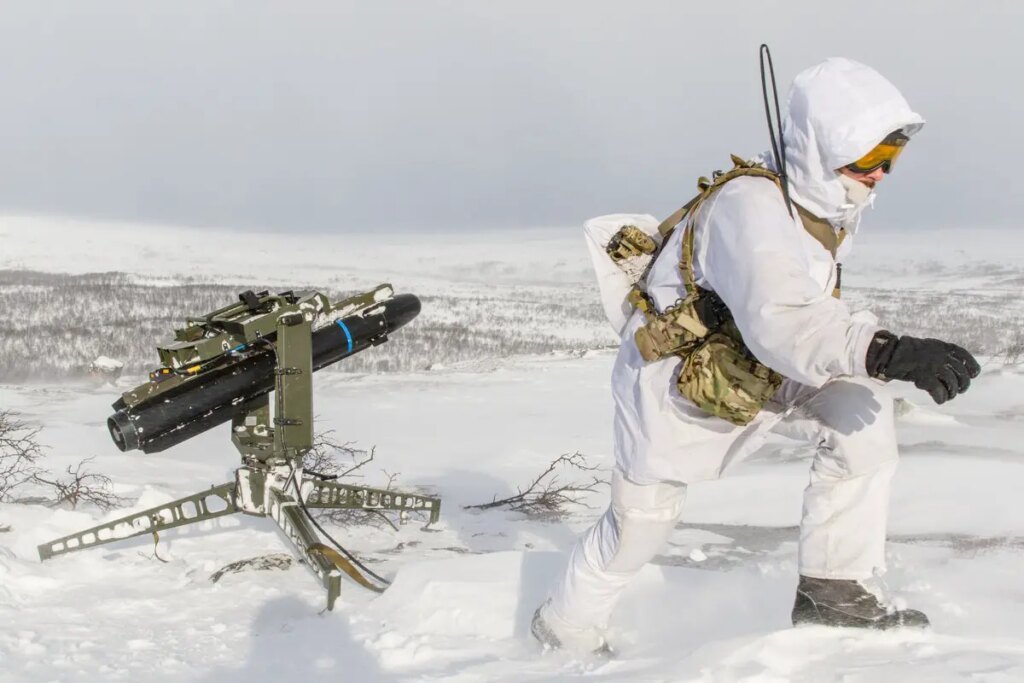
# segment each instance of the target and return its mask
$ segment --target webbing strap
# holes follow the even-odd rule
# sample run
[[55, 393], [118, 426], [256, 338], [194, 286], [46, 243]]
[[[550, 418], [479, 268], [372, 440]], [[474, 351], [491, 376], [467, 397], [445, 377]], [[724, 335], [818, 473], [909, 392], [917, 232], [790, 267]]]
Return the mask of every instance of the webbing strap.
[[689, 213], [714, 192], [727, 182], [737, 177], [746, 176], [764, 177], [772, 180], [781, 187], [779, 176], [775, 173], [765, 168], [744, 160], [736, 155], [730, 155], [735, 167], [727, 172], [718, 174], [712, 181], [705, 177], [698, 178], [698, 189], [700, 193], [663, 221], [658, 228], [658, 232], [663, 238], [667, 238], [684, 218]]
[[696, 280], [693, 272], [694, 240], [695, 230], [693, 226], [693, 221], [690, 221], [685, 229], [683, 240], [681, 257], [679, 268], [683, 277], [684, 286], [688, 297], [693, 296], [697, 290]]
[[818, 217], [798, 204], [794, 203], [805, 230], [829, 252], [835, 260], [839, 247], [847, 235], [844, 227], [837, 232], [831, 223]]
[[[762, 177], [773, 181], [780, 192], [784, 192], [780, 177], [775, 173], [763, 167], [754, 165], [732, 154], [734, 168], [727, 172], [719, 174], [712, 182], [702, 176], [697, 183], [701, 193], [665, 220], [659, 227], [664, 243], [677, 226], [685, 219], [686, 224], [679, 267], [687, 295], [692, 297], [697, 291], [696, 280], [693, 273], [694, 237], [696, 220], [703, 203], [716, 191], [732, 179], [745, 176]], [[835, 260], [839, 247], [847, 236], [846, 229], [841, 227], [838, 233], [829, 221], [819, 218], [796, 203], [799, 218], [806, 232], [822, 245]], [[833, 294], [838, 297], [838, 286]]]
[[[693, 271], [694, 239], [696, 221], [700, 210], [707, 199], [728, 182], [739, 177], [761, 177], [773, 181], [782, 193], [783, 191], [779, 176], [766, 168], [752, 164], [732, 154], [734, 168], [727, 172], [719, 174], [712, 182], [703, 177], [698, 180], [698, 187], [702, 189], [702, 193], [681, 210], [686, 218], [686, 224], [679, 266], [687, 296], [696, 296], [698, 289]], [[681, 216], [675, 225], [682, 221]]]
[[667, 218], [659, 225], [658, 230], [663, 239], [667, 239], [670, 234], [674, 231], [675, 227], [679, 224], [694, 205], [701, 199], [702, 195], [697, 195], [683, 206]]
[[168, 561], [163, 558], [159, 556], [157, 550], [160, 538], [156, 529], [152, 532], [154, 543], [153, 554], [155, 558], [164, 563], [168, 563]]
[[657, 312], [654, 307], [653, 303], [645, 291], [639, 285], [634, 285], [627, 296], [628, 302], [636, 309], [642, 312], [649, 322], [657, 317]]

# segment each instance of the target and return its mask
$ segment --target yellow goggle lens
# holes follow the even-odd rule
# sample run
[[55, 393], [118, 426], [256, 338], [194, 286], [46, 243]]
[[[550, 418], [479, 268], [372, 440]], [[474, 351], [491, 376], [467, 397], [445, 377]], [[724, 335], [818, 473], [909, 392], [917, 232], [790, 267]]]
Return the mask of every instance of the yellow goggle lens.
[[885, 173], [889, 173], [906, 144], [906, 139], [891, 140], [887, 139], [875, 147], [861, 158], [847, 166], [853, 171], [861, 173], [869, 173], [881, 167]]

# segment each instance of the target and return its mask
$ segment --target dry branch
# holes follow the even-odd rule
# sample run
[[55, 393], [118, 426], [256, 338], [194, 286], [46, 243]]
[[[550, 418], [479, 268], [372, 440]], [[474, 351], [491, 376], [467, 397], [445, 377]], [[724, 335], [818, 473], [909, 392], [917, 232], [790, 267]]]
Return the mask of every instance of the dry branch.
[[14, 490], [32, 481], [33, 477], [41, 471], [38, 464], [43, 456], [42, 448], [38, 442], [39, 428], [29, 426], [17, 418], [17, 414], [9, 410], [0, 410], [0, 501], [10, 501]]
[[1009, 365], [1019, 365], [1024, 364], [1024, 330], [1018, 327], [1014, 331], [1009, 343], [1007, 347], [1002, 350], [1001, 355], [1005, 363]]
[[[375, 446], [367, 450], [356, 447], [353, 442], [338, 442], [333, 437], [333, 430], [315, 433], [313, 446], [303, 459], [303, 468], [306, 473], [328, 480], [342, 481], [346, 479], [362, 478], [364, 468], [375, 459]], [[320, 518], [339, 525], [370, 525], [378, 527], [388, 526], [397, 531], [397, 527], [388, 516], [378, 510], [348, 509], [316, 509], [311, 511]], [[399, 475], [382, 470], [387, 480], [382, 488], [390, 489]]]
[[[586, 496], [597, 491], [598, 487], [607, 484], [605, 480], [592, 473], [600, 470], [598, 466], [589, 465], [582, 453], [577, 452], [570, 454], [563, 454], [549, 463], [547, 467], [524, 488], [519, 488], [517, 494], [500, 499], [495, 498], [487, 503], [464, 506], [464, 509], [476, 509], [483, 510], [501, 507], [535, 517], [556, 517], [567, 513], [567, 506], [578, 505], [590, 508], [583, 500]], [[585, 474], [584, 478], [571, 480], [564, 483], [558, 472], [566, 470], [577, 476]]]
[[325, 479], [339, 479], [345, 477], [362, 477], [357, 472], [371, 462], [375, 456], [375, 446], [368, 451], [355, 447], [352, 442], [338, 442], [333, 439], [334, 430], [328, 430], [323, 432], [317, 432], [314, 436], [313, 445], [303, 458], [303, 468], [306, 472]]
[[[43, 449], [38, 440], [40, 427], [31, 427], [20, 420], [14, 412], [0, 409], [0, 501], [27, 503], [38, 503], [56, 506], [67, 504], [73, 509], [81, 502], [91, 503], [105, 511], [123, 504], [127, 500], [111, 492], [111, 480], [107, 476], [87, 470], [87, 466], [94, 458], [86, 458], [76, 465], [66, 467], [65, 476], [52, 477], [39, 466], [43, 456]], [[24, 486], [33, 489], [34, 496], [15, 496], [14, 491]], [[40, 486], [45, 492], [38, 492]]]
[[89, 471], [84, 467], [95, 458], [89, 457], [73, 466], [69, 465], [66, 469], [67, 478], [49, 479], [38, 473], [32, 476], [33, 481], [52, 490], [54, 495], [49, 504], [56, 506], [67, 504], [74, 510], [80, 502], [92, 503], [102, 510], [106, 511], [124, 504], [127, 500], [111, 491], [111, 479], [105, 475]]

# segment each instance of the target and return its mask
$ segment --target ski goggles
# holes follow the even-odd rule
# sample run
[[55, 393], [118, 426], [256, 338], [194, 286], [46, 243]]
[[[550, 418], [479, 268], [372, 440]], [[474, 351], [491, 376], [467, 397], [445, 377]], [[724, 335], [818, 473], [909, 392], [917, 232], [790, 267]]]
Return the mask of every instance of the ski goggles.
[[849, 164], [845, 167], [857, 173], [869, 173], [881, 167], [884, 173], [890, 172], [896, 160], [902, 152], [909, 138], [901, 132], [897, 131], [888, 136], [870, 151], [855, 162]]

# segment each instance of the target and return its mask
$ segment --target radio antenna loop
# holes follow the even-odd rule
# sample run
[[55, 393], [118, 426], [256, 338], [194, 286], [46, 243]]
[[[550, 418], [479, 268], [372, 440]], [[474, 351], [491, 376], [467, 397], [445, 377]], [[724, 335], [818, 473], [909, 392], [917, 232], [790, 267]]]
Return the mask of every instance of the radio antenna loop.
[[[785, 148], [776, 82], [771, 54], [767, 44], [760, 44], [760, 71], [763, 99], [776, 169], [779, 175], [784, 197], [789, 215], [793, 217], [792, 203], [789, 194], [789, 188]], [[766, 77], [766, 62], [768, 67], [767, 72], [770, 76], [772, 93], [774, 102], [775, 120], [773, 124]], [[778, 136], [776, 140], [776, 127], [778, 132]]]

